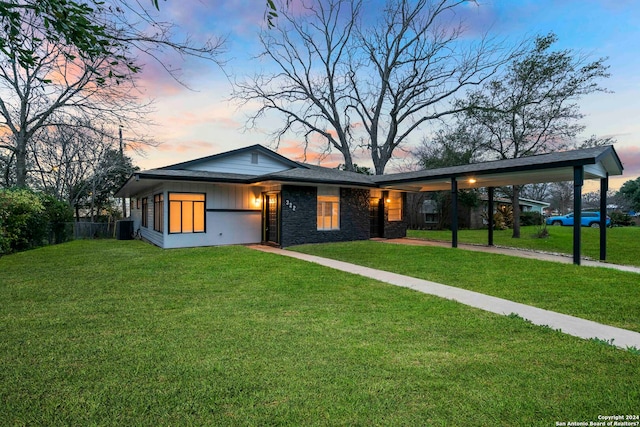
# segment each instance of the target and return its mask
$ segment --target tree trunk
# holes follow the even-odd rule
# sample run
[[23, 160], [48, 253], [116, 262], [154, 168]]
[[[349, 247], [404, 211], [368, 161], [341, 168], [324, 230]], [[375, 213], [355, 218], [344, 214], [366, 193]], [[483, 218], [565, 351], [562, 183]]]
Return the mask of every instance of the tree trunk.
[[513, 189], [512, 204], [513, 210], [512, 208], [513, 216], [513, 233], [512, 238], [520, 238], [520, 210], [519, 201], [520, 187], [514, 184]]
[[22, 133], [24, 132], [19, 132], [16, 136], [16, 147], [15, 151], [16, 167], [16, 187], [21, 188], [27, 188], [27, 136]]

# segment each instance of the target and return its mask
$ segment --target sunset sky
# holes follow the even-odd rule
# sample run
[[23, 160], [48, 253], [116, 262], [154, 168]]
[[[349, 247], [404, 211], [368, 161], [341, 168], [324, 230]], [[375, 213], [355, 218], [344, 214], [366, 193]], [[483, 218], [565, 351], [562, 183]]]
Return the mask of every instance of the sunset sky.
[[[133, 154], [135, 163], [143, 169], [149, 169], [256, 144], [270, 145], [269, 128], [242, 132], [249, 109], [241, 109], [232, 99], [232, 79], [250, 76], [268, 65], [254, 58], [260, 51], [257, 34], [264, 23], [265, 0], [241, 0], [217, 2], [206, 0], [175, 1], [160, 2], [160, 19], [178, 23], [189, 32], [194, 40], [203, 40], [210, 36], [223, 36], [227, 38], [224, 70], [216, 65], [192, 59], [184, 60], [177, 57], [164, 57], [165, 62], [181, 69], [182, 80], [190, 87], [186, 88], [173, 80], [156, 64], [148, 63], [141, 76], [140, 84], [146, 96], [155, 100], [154, 126], [149, 129], [150, 135], [162, 145], [147, 149], [144, 156]], [[615, 148], [623, 162], [625, 173], [621, 178], [612, 178], [610, 187], [616, 189], [625, 181], [640, 176], [640, 56], [640, 9], [636, 0], [479, 0], [477, 5], [467, 5], [463, 12], [471, 33], [487, 31], [514, 41], [553, 31], [560, 38], [556, 48], [573, 49], [586, 54], [592, 59], [608, 56], [611, 77], [600, 83], [612, 92], [592, 94], [580, 100], [581, 110], [586, 116], [583, 122], [587, 127], [583, 136], [613, 137], [616, 141]], [[292, 134], [277, 152], [296, 160], [302, 160], [302, 155], [296, 144], [299, 138]], [[334, 166], [341, 162], [337, 154], [322, 165]], [[416, 143], [431, 130], [426, 128], [411, 141]], [[359, 158], [356, 163], [368, 166], [367, 158]]]

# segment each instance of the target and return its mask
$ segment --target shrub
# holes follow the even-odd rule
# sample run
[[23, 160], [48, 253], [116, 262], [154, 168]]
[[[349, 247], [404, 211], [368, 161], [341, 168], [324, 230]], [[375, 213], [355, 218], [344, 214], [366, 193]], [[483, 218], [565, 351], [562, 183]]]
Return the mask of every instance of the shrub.
[[58, 243], [68, 240], [65, 223], [72, 220], [72, 212], [66, 203], [59, 201], [53, 197], [25, 189], [0, 189], [0, 255], [32, 248], [49, 243]]
[[543, 216], [538, 212], [527, 211], [529, 212], [521, 212], [520, 217], [520, 222], [521, 226], [542, 225], [543, 221]]
[[1, 253], [7, 253], [22, 250], [41, 245], [46, 235], [47, 223], [44, 213], [45, 209], [40, 197], [35, 193], [26, 189], [10, 189], [6, 190], [0, 190], [0, 215]]
[[635, 225], [635, 223], [632, 218], [632, 217], [627, 214], [619, 212], [613, 212], [609, 215], [611, 219], [611, 226], [628, 226]]
[[494, 219], [495, 229], [505, 230], [513, 227], [513, 210], [512, 206], [503, 206], [494, 213]]
[[73, 222], [73, 211], [69, 205], [65, 202], [61, 201], [50, 195], [42, 195], [41, 197], [45, 210], [45, 214], [48, 225], [48, 240], [50, 244], [56, 244], [68, 241], [73, 234], [68, 231], [68, 223]]

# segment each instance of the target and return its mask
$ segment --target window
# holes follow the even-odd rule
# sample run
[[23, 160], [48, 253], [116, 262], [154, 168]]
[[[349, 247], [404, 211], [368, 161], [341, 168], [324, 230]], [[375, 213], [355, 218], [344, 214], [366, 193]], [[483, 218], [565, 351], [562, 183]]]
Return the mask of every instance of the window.
[[142, 199], [142, 214], [141, 223], [142, 227], [148, 227], [148, 200], [146, 197]]
[[340, 227], [339, 222], [340, 213], [339, 194], [339, 188], [318, 187], [317, 206], [317, 230], [339, 230]]
[[251, 163], [254, 164], [258, 164], [258, 153], [251, 153]]
[[169, 233], [196, 233], [205, 232], [205, 194], [199, 193], [169, 193]]
[[391, 193], [387, 199], [388, 205], [388, 221], [402, 221], [402, 195], [399, 193]]
[[162, 193], [154, 195], [154, 230], [159, 232], [163, 232], [164, 228], [164, 201], [163, 194]]

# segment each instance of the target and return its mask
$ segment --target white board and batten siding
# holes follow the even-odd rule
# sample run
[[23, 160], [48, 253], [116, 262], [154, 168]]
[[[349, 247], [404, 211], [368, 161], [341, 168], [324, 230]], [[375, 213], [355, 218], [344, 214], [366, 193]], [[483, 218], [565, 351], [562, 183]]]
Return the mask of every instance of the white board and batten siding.
[[[261, 197], [262, 187], [254, 186], [219, 184], [211, 184], [176, 182], [166, 183], [165, 192], [165, 231], [162, 248], [171, 248], [260, 243], [262, 236], [262, 228]], [[169, 234], [169, 196], [171, 192], [190, 193], [204, 193], [206, 202], [205, 233], [189, 233]]]
[[[132, 210], [131, 216], [134, 222], [134, 232], [140, 231], [141, 236], [155, 245], [163, 248], [164, 238], [163, 233], [154, 230], [154, 195], [162, 192], [163, 188], [161, 184], [153, 188], [150, 192], [137, 195], [137, 198], [140, 199], [140, 208], [138, 209]], [[147, 215], [147, 227], [142, 227], [142, 199], [146, 197], [148, 204]]]
[[229, 173], [233, 173], [251, 175], [259, 175], [277, 172], [289, 169], [292, 167], [263, 154], [256, 150], [256, 151], [245, 152], [226, 157], [205, 160], [189, 165], [186, 169], [190, 170]]

